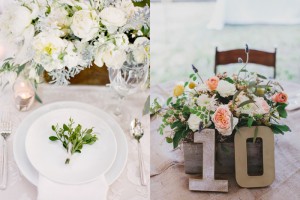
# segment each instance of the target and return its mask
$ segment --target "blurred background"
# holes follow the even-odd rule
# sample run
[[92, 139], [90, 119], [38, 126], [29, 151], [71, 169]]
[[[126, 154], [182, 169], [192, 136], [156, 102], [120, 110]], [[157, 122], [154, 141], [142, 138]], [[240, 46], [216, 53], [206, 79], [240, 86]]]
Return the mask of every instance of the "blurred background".
[[[151, 81], [152, 85], [168, 81], [175, 80], [179, 81], [186, 80], [191, 72], [191, 64], [194, 64], [199, 70], [203, 77], [208, 77], [214, 74], [215, 56], [216, 46], [220, 51], [232, 49], [239, 49], [244, 48], [246, 43], [249, 45], [250, 50], [255, 49], [272, 52], [277, 48], [276, 61], [276, 79], [300, 83], [300, 0], [294, 0], [212, 0], [151, 0]], [[253, 64], [248, 67], [248, 71], [255, 71], [263, 74], [268, 77], [272, 77], [273, 73], [273, 68]], [[242, 66], [236, 64], [233, 66], [221, 66], [218, 71], [227, 71], [230, 73], [237, 72]]]

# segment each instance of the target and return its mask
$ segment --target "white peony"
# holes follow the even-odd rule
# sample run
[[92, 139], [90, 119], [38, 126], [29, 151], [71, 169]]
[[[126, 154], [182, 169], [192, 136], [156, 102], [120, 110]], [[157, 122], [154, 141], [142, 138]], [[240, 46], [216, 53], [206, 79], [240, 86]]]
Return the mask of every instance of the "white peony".
[[212, 111], [216, 110], [217, 107], [216, 104], [215, 94], [213, 97], [209, 97], [207, 94], [203, 94], [201, 95], [197, 98], [197, 102], [196, 100], [198, 106], [205, 107], [209, 110], [213, 110]]
[[42, 32], [35, 37], [33, 41], [33, 49], [35, 53], [34, 57], [34, 61], [37, 63], [42, 65], [46, 71], [51, 71], [55, 69], [61, 69], [66, 66], [65, 65], [63, 58], [64, 58], [65, 52], [66, 51], [64, 51], [67, 46], [67, 42], [56, 36], [52, 35], [50, 35], [47, 33]]
[[74, 35], [82, 39], [84, 40], [82, 41], [88, 41], [96, 37], [96, 36], [99, 31], [99, 20], [96, 11], [82, 10], [76, 12], [75, 13], [72, 20], [71, 29], [73, 31]]
[[218, 84], [217, 89], [216, 89], [219, 94], [223, 97], [226, 97], [234, 95], [236, 92], [236, 87], [235, 85], [223, 80], [220, 80]]
[[16, 39], [17, 37], [21, 37], [22, 39], [22, 35], [27, 28], [31, 25], [33, 18], [32, 20], [32, 15], [31, 11], [27, 8], [23, 6], [15, 4], [9, 4], [9, 5], [5, 10], [1, 16], [0, 24], [1, 26], [1, 32], [3, 36], [8, 37], [11, 39]]
[[123, 26], [126, 24], [127, 20], [125, 13], [125, 12], [120, 9], [113, 7], [106, 7], [101, 11], [99, 15], [102, 20], [101, 21], [107, 28], [109, 33], [113, 33], [117, 31], [118, 28]]
[[199, 130], [199, 127], [201, 120], [197, 115], [193, 114], [191, 114], [187, 122], [188, 122], [188, 125], [191, 130], [195, 132], [195, 131]]

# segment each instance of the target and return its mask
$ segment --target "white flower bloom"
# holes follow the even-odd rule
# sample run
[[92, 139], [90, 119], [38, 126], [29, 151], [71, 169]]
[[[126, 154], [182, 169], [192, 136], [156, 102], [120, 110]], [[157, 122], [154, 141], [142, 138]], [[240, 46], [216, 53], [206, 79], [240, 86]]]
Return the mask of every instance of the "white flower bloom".
[[206, 84], [199, 84], [198, 86], [197, 84], [196, 90], [200, 92], [207, 92], [208, 90], [208, 88]]
[[31, 25], [32, 21], [32, 15], [31, 11], [27, 8], [23, 6], [16, 4], [9, 4], [9, 5], [4, 11], [1, 17], [0, 23], [1, 25], [1, 32], [5, 37], [9, 37], [11, 39], [16, 39], [17, 37], [21, 37], [25, 30]]
[[120, 69], [123, 65], [126, 60], [126, 52], [123, 50], [114, 50], [110, 51], [106, 51], [103, 55], [103, 60], [105, 63], [107, 67], [112, 68]]
[[29, 75], [29, 79], [35, 80], [38, 84], [40, 82], [40, 78], [39, 75], [38, 75], [36, 70], [35, 67], [31, 66], [30, 65]]
[[76, 49], [73, 43], [72, 42], [68, 42], [68, 43], [67, 47], [65, 51], [66, 51], [66, 53], [64, 57], [64, 61], [65, 65], [66, 66], [70, 68], [73, 67], [77, 67], [75, 66], [79, 65], [80, 59], [78, 55], [77, 54]]
[[67, 12], [63, 6], [58, 5], [53, 7], [52, 8], [50, 14], [46, 17], [45, 18], [41, 18], [41, 26], [44, 27], [45, 30], [42, 31], [53, 32], [57, 32], [58, 36], [62, 37], [70, 33], [70, 28], [71, 22], [72, 22], [70, 17], [68, 17], [69, 13]]
[[188, 125], [190, 129], [194, 132], [200, 129], [199, 128], [199, 127], [201, 120], [197, 115], [193, 114], [191, 114], [187, 122], [188, 122]]
[[99, 30], [99, 20], [96, 11], [83, 10], [79, 10], [81, 11], [78, 11], [74, 14], [73, 19], [71, 26], [71, 30], [73, 31], [74, 35], [82, 39], [84, 40], [82, 41], [88, 41], [96, 37], [97, 34]]
[[35, 51], [34, 60], [37, 63], [42, 65], [46, 71], [51, 71], [55, 69], [61, 69], [66, 66], [65, 65], [63, 58], [65, 54], [65, 49], [67, 45], [67, 42], [56, 36], [50, 35], [47, 33], [42, 32], [35, 37], [33, 43], [33, 50]]
[[257, 106], [256, 113], [257, 114], [266, 114], [270, 112], [270, 107], [266, 101], [265, 101], [263, 97], [257, 97], [253, 100], [255, 101], [256, 108]]
[[223, 97], [226, 97], [234, 95], [236, 91], [236, 87], [235, 85], [223, 80], [220, 80], [218, 84], [217, 89], [216, 89], [219, 94]]
[[134, 41], [133, 48], [133, 54], [134, 60], [138, 63], [147, 63], [148, 61], [147, 59], [149, 58], [150, 50], [150, 46], [149, 39], [145, 37], [139, 37]]
[[121, 4], [120, 5], [120, 9], [124, 11], [126, 13], [126, 17], [129, 18], [133, 16], [137, 9], [136, 8], [132, 2], [131, 0], [122, 0]]
[[99, 15], [102, 20], [100, 21], [107, 27], [108, 31], [108, 32], [113, 33], [120, 27], [124, 26], [126, 24], [127, 20], [125, 13], [120, 9], [113, 7], [106, 7], [101, 11]]
[[125, 49], [128, 47], [129, 42], [128, 37], [127, 35], [122, 33], [123, 34], [118, 34], [114, 35], [115, 43], [118, 48]]
[[216, 110], [217, 107], [216, 104], [215, 94], [213, 97], [209, 97], [207, 94], [203, 94], [201, 95], [197, 98], [197, 102], [196, 100], [198, 106], [205, 107], [209, 110], [213, 111]]

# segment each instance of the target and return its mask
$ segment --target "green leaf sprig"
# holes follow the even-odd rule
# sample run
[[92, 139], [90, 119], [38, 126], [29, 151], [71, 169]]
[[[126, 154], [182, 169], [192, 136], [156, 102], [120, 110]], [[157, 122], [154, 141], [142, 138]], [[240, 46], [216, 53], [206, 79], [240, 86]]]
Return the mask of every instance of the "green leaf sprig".
[[97, 141], [98, 140], [97, 135], [93, 132], [93, 128], [85, 129], [82, 128], [82, 125], [78, 124], [75, 126], [74, 120], [71, 118], [69, 118], [69, 123], [65, 125], [64, 123], [62, 127], [59, 127], [58, 123], [57, 125], [52, 125], [52, 129], [56, 134], [56, 136], [51, 136], [48, 138], [52, 141], [61, 141], [61, 142], [63, 146], [67, 151], [69, 155], [70, 156], [66, 159], [65, 164], [69, 164], [71, 155], [75, 153], [81, 153], [83, 146], [87, 144], [91, 145]]

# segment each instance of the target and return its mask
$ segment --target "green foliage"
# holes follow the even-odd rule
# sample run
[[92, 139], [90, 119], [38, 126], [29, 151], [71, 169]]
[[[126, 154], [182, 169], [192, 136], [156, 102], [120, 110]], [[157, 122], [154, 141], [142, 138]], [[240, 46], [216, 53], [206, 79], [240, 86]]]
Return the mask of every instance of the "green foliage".
[[278, 103], [278, 104], [277, 108], [276, 108], [278, 112], [280, 117], [285, 118], [287, 117], [287, 111], [285, 109], [287, 105], [288, 104], [282, 104]]
[[[51, 125], [52, 130], [56, 133], [56, 136], [51, 136], [50, 135], [49, 140], [53, 141], [57, 141], [59, 140], [67, 151], [67, 153], [70, 147], [70, 152], [72, 156], [75, 153], [81, 153], [83, 146], [87, 144], [91, 145], [96, 142], [97, 138], [97, 137], [93, 132], [93, 128], [85, 129], [84, 130], [80, 124], [74, 126], [75, 123], [71, 117], [68, 124], [63, 124], [63, 126], [62, 127]], [[70, 158], [67, 158], [65, 162], [67, 165], [70, 161]]]
[[271, 128], [274, 133], [277, 134], [282, 134], [283, 136], [284, 132], [288, 132], [289, 131], [290, 133], [291, 129], [286, 125], [274, 124], [271, 124]]

